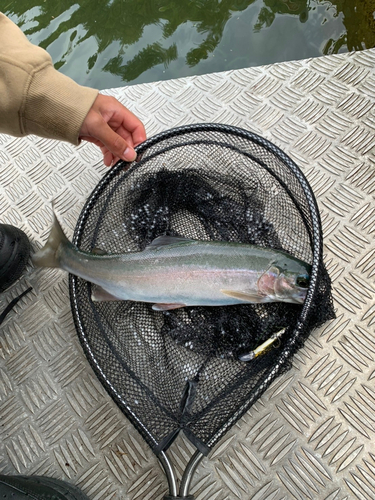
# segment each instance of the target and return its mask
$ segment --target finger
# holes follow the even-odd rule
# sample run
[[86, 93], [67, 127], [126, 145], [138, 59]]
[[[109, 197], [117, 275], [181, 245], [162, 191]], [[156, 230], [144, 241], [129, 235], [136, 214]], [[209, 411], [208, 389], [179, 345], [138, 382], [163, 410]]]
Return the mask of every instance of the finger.
[[[103, 156], [103, 161], [106, 166], [112, 166], [120, 160], [120, 157], [116, 156], [113, 156], [113, 155], [103, 143], [98, 139], [88, 136], [81, 136], [80, 139], [94, 144], [100, 148], [102, 152]], [[130, 137], [130, 143], [132, 143], [132, 139]]]
[[112, 161], [110, 166], [112, 167], [113, 166], [121, 159], [117, 157], [113, 157]]
[[145, 129], [142, 123], [139, 124], [137, 128], [133, 131], [132, 138], [133, 136], [133, 142], [135, 146], [145, 141], [146, 139], [146, 134]]
[[[134, 148], [136, 146], [135, 145], [132, 134], [126, 129], [122, 126], [122, 125], [117, 128], [110, 127], [127, 142], [127, 144]], [[111, 126], [110, 122], [109, 125]]]
[[[106, 166], [112, 166], [114, 163], [113, 156], [111, 152], [103, 145], [101, 141], [95, 138], [88, 136], [81, 136], [80, 139], [84, 141], [92, 143], [99, 147], [101, 149], [103, 156], [103, 161]], [[119, 159], [118, 157], [116, 161]]]
[[103, 161], [106, 166], [110, 166], [111, 167], [117, 163], [120, 159], [119, 157], [115, 157], [110, 151], [109, 152], [105, 146], [101, 147], [101, 148], [103, 155]]
[[123, 115], [122, 125], [119, 127], [123, 130], [131, 134], [132, 139], [134, 146], [135, 146], [146, 140], [146, 134], [145, 129], [143, 124], [131, 111], [126, 108], [126, 112]]
[[146, 136], [145, 131], [142, 124], [141, 130], [131, 132], [122, 125], [116, 129], [114, 130], [122, 137], [123, 137], [126, 142], [134, 148], [134, 147], [143, 142], [146, 140]]
[[101, 123], [96, 123], [93, 127], [92, 133], [91, 135], [96, 138], [111, 152], [114, 157], [118, 157], [126, 161], [133, 161], [136, 157], [136, 153], [131, 145], [126, 142], [121, 136], [111, 129], [111, 127], [103, 120], [101, 120]]
[[110, 167], [114, 164], [113, 161], [113, 156], [111, 152], [107, 150], [104, 154], [103, 152], [103, 160], [104, 164], [108, 167]]

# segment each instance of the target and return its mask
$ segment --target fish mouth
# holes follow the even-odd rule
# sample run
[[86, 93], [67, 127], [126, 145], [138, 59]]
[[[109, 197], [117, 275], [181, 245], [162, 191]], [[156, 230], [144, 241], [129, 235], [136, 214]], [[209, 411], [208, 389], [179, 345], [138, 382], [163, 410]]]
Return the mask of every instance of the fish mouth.
[[290, 301], [299, 304], [303, 304], [305, 301], [307, 294], [308, 289], [302, 288], [296, 288], [295, 287], [294, 292], [290, 297], [292, 300]]
[[306, 296], [307, 295], [306, 291], [304, 291], [298, 294], [298, 295], [294, 297], [296, 303], [301, 304], [303, 304], [305, 302]]

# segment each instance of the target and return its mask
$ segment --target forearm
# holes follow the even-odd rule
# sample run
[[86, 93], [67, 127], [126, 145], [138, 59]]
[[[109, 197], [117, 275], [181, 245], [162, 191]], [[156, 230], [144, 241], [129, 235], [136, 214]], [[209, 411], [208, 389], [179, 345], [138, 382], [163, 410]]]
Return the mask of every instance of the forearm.
[[20, 29], [5, 16], [0, 13], [0, 132], [18, 136], [34, 134], [44, 137], [69, 141], [74, 144], [79, 144], [79, 133], [83, 122], [97, 96], [98, 91], [87, 87], [82, 87], [69, 78], [54, 69], [51, 58], [47, 52], [29, 42]]

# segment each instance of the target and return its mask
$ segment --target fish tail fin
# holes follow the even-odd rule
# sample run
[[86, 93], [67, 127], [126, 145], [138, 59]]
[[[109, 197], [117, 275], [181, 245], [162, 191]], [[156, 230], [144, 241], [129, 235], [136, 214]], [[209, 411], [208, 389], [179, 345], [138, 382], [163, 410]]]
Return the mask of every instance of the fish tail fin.
[[68, 239], [64, 233], [62, 228], [56, 217], [55, 213], [53, 213], [53, 224], [47, 241], [44, 247], [42, 248], [32, 256], [32, 260], [35, 265], [39, 267], [59, 268], [60, 264], [58, 254], [58, 250], [61, 245], [71, 245]]

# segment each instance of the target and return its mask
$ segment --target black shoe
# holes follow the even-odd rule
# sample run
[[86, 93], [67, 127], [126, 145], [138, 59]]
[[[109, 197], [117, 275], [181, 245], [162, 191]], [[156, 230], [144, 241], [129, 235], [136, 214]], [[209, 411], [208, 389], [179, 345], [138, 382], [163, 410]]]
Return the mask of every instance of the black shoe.
[[19, 229], [10, 225], [4, 224], [0, 224], [0, 293], [2, 292], [15, 282], [22, 274], [24, 270], [29, 257], [30, 249], [30, 243], [25, 233]]
[[39, 476], [8, 476], [0, 475], [0, 498], [11, 500], [25, 500], [29, 499], [38, 500], [89, 500], [85, 494], [75, 486], [63, 481], [57, 479]]

